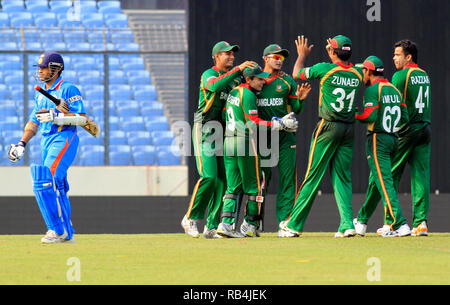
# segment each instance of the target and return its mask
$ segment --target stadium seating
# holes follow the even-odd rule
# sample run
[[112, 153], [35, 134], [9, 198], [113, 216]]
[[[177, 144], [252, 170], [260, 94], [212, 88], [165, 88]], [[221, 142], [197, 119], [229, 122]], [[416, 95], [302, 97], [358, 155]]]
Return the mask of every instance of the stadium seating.
[[[34, 107], [35, 81], [33, 74], [39, 54], [24, 55], [15, 53], [19, 50], [41, 51], [51, 49], [58, 51], [97, 51], [112, 50], [120, 53], [108, 55], [108, 71], [104, 73], [104, 54], [64, 54], [65, 66], [62, 79], [74, 83], [81, 90], [87, 114], [93, 117], [102, 126], [104, 121], [108, 121], [109, 160], [111, 165], [141, 165], [180, 164], [180, 158], [158, 157], [158, 146], [172, 144], [174, 136], [170, 131], [169, 121], [164, 115], [163, 104], [159, 103], [156, 89], [152, 84], [151, 74], [147, 69], [144, 60], [140, 55], [120, 52], [139, 52], [140, 46], [136, 43], [133, 32], [129, 27], [127, 15], [122, 12], [120, 1], [100, 1], [86, 0], [74, 2], [67, 0], [1, 0], [0, 23], [0, 50], [12, 52], [10, 54], [0, 53], [0, 114], [0, 130], [8, 132], [8, 136], [2, 135], [1, 147], [0, 153], [4, 152], [6, 144], [23, 131], [24, 105], [30, 113]], [[104, 135], [97, 139], [84, 132], [79, 127], [80, 149], [74, 164], [86, 166], [104, 165], [105, 160]], [[40, 161], [39, 136], [34, 137], [29, 146], [30, 154], [29, 160], [35, 162]], [[27, 104], [17, 101], [24, 98], [23, 68], [28, 68], [26, 76], [29, 82], [27, 90], [29, 100]], [[110, 118], [105, 118], [104, 99], [105, 89], [108, 89], [109, 98], [108, 105]], [[0, 165], [13, 165], [2, 156]], [[23, 66], [24, 56], [28, 56], [28, 67]], [[109, 88], [105, 88], [105, 76], [108, 76]]]

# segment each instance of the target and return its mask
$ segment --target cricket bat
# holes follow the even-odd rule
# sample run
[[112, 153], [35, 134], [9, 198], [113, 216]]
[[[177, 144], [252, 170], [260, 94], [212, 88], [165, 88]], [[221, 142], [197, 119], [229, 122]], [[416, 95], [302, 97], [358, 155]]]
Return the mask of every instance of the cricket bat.
[[[98, 125], [93, 119], [88, 116], [86, 116], [88, 122], [85, 125], [81, 126], [84, 129], [90, 134], [95, 137], [99, 137], [100, 133], [100, 129]], [[39, 92], [49, 99], [58, 106], [60, 104], [60, 100], [53, 96], [39, 86], [37, 85], [33, 88], [35, 88], [35, 90]]]

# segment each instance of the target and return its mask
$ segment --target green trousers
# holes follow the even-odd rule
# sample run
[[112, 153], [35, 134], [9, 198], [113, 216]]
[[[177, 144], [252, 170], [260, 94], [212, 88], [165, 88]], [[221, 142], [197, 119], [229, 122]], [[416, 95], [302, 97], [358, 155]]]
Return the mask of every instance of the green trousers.
[[305, 221], [309, 213], [318, 190], [318, 188], [329, 164], [331, 180], [341, 220], [338, 231], [343, 232], [347, 229], [354, 229], [352, 221], [353, 215], [351, 203], [352, 195], [351, 166], [353, 153], [354, 131], [354, 124], [349, 124], [341, 122], [330, 122], [322, 119], [317, 125], [313, 134], [312, 138], [306, 175], [297, 195], [295, 203], [287, 223], [287, 227], [298, 232], [302, 232]]
[[[247, 139], [244, 137], [225, 137], [224, 146], [224, 160], [226, 175], [226, 194], [223, 205], [223, 215], [229, 215], [222, 218], [222, 222], [227, 223], [233, 223], [237, 220], [229, 216], [236, 211], [236, 200], [241, 189], [248, 197], [245, 208], [245, 214], [244, 219], [249, 223], [258, 226], [258, 220], [261, 210], [261, 202], [257, 202], [257, 196], [262, 195], [261, 184], [261, 176], [260, 161], [257, 153], [255, 141]], [[245, 147], [249, 148], [242, 154], [239, 153], [239, 147]]]
[[[430, 165], [431, 129], [428, 124], [419, 123], [410, 125], [408, 130], [403, 134], [399, 135], [397, 152], [392, 160], [392, 176], [395, 189], [398, 190], [398, 186], [407, 163], [409, 164], [410, 170], [413, 219], [413, 227], [417, 226], [424, 221], [426, 222], [429, 209], [430, 185]], [[366, 196], [366, 200], [363, 206], [362, 212], [359, 213], [358, 220], [362, 222], [366, 219], [368, 220], [373, 213], [381, 197], [381, 195], [373, 180], [369, 185]]]
[[[297, 179], [296, 162], [296, 139], [294, 133], [280, 131], [279, 134], [278, 143], [271, 143], [274, 144], [278, 144], [278, 155], [271, 154], [266, 156], [261, 156], [261, 160], [277, 159], [278, 161], [277, 165], [278, 169], [278, 187], [276, 201], [276, 216], [278, 224], [288, 218], [290, 214], [295, 201]], [[265, 195], [270, 183], [272, 176], [272, 167], [265, 166], [267, 167], [261, 167], [265, 177], [264, 195]]]
[[194, 220], [203, 219], [206, 209], [208, 209], [206, 221], [206, 226], [210, 229], [217, 228], [220, 221], [220, 214], [222, 207], [222, 200], [225, 190], [225, 170], [223, 157], [216, 155], [214, 142], [208, 142], [204, 140], [210, 132], [202, 132], [201, 124], [195, 123], [192, 133], [197, 169], [200, 177], [195, 186], [193, 192], [186, 216]]
[[[369, 185], [366, 196], [369, 198], [371, 193], [373, 193], [375, 188], [381, 196], [384, 207], [384, 224], [389, 225], [394, 229], [398, 229], [403, 224], [407, 222], [403, 215], [398, 200], [397, 190], [394, 185], [394, 181], [392, 175], [392, 160], [396, 154], [398, 146], [398, 140], [394, 135], [383, 133], [374, 133], [367, 136], [366, 145], [366, 154], [370, 170]], [[367, 223], [379, 201], [373, 202], [366, 201], [358, 213], [358, 222]]]

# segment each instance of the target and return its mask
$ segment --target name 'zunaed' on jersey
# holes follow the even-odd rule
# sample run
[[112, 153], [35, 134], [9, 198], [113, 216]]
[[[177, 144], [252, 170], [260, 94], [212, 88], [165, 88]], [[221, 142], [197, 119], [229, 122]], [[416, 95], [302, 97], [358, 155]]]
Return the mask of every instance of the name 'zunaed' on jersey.
[[410, 76], [411, 84], [415, 85], [416, 84], [430, 84], [430, 82], [428, 76], [424, 75], [426, 76], [417, 75], [419, 76]]
[[337, 85], [342, 86], [357, 87], [360, 85], [360, 81], [358, 79], [354, 78], [350, 78], [335, 76], [336, 75], [332, 76], [332, 80], [331, 83]]
[[262, 107], [279, 106], [283, 105], [284, 101], [283, 98], [263, 98], [261, 99], [257, 99], [257, 106]]

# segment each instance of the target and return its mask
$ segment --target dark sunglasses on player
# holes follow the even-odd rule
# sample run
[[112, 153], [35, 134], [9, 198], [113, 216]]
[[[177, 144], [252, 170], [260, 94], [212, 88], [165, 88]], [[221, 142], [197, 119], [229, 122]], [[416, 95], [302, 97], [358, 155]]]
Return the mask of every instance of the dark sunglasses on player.
[[267, 55], [267, 57], [272, 58], [276, 60], [279, 60], [284, 61], [285, 57], [281, 55], [277, 54], [269, 54], [271, 55]]

